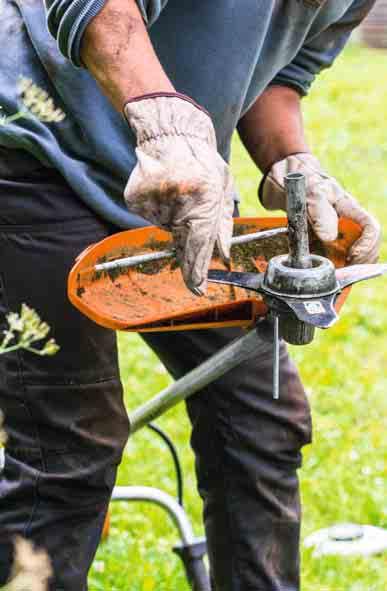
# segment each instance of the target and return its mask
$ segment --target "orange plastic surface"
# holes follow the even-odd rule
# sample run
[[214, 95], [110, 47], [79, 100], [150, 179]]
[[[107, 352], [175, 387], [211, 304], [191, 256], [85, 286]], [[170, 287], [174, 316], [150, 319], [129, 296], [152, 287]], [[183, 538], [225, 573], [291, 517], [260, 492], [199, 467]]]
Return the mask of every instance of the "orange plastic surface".
[[102, 533], [101, 537], [102, 541], [106, 541], [109, 536], [110, 532], [110, 514], [111, 513], [107, 512], [104, 522], [103, 530]]
[[[117, 330], [144, 332], [149, 331], [171, 331], [204, 328], [240, 326], [250, 327], [259, 316], [266, 314], [267, 309], [260, 296], [254, 292], [225, 285], [209, 284], [207, 297], [196, 297], [186, 288], [174, 259], [166, 259], [137, 266], [111, 271], [96, 272], [94, 268], [96, 264], [122, 258], [172, 248], [171, 234], [156, 227], [147, 227], [118, 233], [88, 248], [80, 254], [69, 276], [68, 285], [69, 299], [81, 312], [100, 325]], [[268, 260], [274, 256], [288, 252], [287, 235], [278, 236], [232, 247], [231, 270], [238, 271], [261, 272], [265, 270]], [[333, 261], [336, 267], [344, 266], [349, 248], [360, 235], [359, 227], [347, 220], [340, 220], [338, 240], [326, 246], [314, 237], [310, 237], [312, 252], [328, 257]], [[252, 232], [286, 226], [287, 218], [237, 218], [234, 222], [234, 235], [246, 234]], [[210, 268], [224, 268], [223, 263], [215, 255]], [[348, 289], [338, 298], [337, 309], [342, 306], [348, 293]]]

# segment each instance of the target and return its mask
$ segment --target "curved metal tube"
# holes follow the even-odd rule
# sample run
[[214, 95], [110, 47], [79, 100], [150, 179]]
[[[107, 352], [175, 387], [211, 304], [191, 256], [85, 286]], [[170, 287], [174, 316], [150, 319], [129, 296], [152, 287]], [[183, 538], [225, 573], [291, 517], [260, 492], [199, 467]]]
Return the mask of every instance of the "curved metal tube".
[[179, 531], [182, 542], [186, 545], [191, 545], [197, 541], [190, 522], [185, 511], [173, 497], [162, 491], [156, 488], [141, 486], [116, 486], [113, 491], [111, 501], [134, 501], [147, 502], [157, 505], [166, 511], [172, 519], [174, 523]]
[[154, 396], [129, 414], [130, 431], [131, 435], [178, 403], [184, 400], [241, 363], [251, 357], [258, 356], [272, 346], [265, 341], [256, 333], [258, 329], [254, 328], [229, 344], [184, 376]]

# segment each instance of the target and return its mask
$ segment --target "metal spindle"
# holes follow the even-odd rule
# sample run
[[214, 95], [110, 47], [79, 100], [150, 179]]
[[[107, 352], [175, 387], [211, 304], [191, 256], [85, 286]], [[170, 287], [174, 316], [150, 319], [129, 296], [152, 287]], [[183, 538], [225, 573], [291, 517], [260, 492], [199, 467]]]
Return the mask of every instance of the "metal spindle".
[[303, 269], [310, 268], [312, 265], [310, 258], [307, 218], [306, 199], [306, 183], [305, 176], [300, 173], [289, 173], [285, 178], [285, 187], [287, 195], [288, 234], [289, 248], [289, 263], [291, 267]]

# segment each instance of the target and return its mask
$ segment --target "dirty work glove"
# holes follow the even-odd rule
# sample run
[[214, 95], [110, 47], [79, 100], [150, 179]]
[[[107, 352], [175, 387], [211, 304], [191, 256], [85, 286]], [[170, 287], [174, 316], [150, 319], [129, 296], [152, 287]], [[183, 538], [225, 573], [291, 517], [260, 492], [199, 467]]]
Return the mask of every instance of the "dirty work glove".
[[230, 255], [230, 245], [233, 227], [233, 185], [227, 164], [218, 153], [214, 127], [208, 114], [186, 96], [173, 94], [168, 95], [151, 95], [132, 100], [124, 108], [126, 117], [137, 138], [136, 154], [138, 162], [129, 179], [124, 195], [129, 210], [172, 233], [176, 250], [176, 254], [186, 284], [197, 296], [206, 293], [208, 268], [216, 242], [220, 255], [226, 262]]
[[259, 197], [264, 207], [270, 210], [281, 209], [286, 211], [286, 195], [284, 187], [284, 178], [288, 173], [297, 172], [304, 174], [306, 178], [308, 218], [316, 234], [324, 243], [335, 240], [338, 234], [338, 218], [343, 217], [351, 219], [361, 227], [362, 233], [360, 237], [351, 248], [348, 259], [348, 263], [374, 263], [378, 258], [381, 236], [381, 230], [378, 221], [359, 205], [357, 201], [340, 186], [338, 182], [323, 171], [319, 162], [313, 155], [306, 153], [299, 153], [288, 157], [274, 164], [269, 172], [263, 179], [259, 188]]

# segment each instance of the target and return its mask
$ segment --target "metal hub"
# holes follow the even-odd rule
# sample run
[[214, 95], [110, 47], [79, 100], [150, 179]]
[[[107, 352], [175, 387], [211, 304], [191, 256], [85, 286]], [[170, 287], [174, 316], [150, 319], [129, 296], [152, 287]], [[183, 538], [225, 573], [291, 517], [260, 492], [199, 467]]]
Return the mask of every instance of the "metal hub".
[[282, 255], [271, 258], [267, 268], [263, 282], [262, 289], [271, 295], [275, 296], [297, 298], [309, 299], [317, 296], [321, 297], [329, 295], [336, 292], [339, 288], [333, 263], [327, 258], [317, 255], [309, 255], [311, 266], [307, 269], [295, 268], [291, 266], [288, 255]]
[[[312, 300], [309, 306], [313, 306], [313, 299], [328, 296], [337, 292], [339, 288], [333, 263], [328, 259], [321, 256], [307, 254], [304, 258], [304, 268], [292, 266], [292, 258], [288, 255], [281, 255], [272, 258], [266, 270], [262, 285], [262, 290], [272, 308], [277, 312], [280, 319], [279, 330], [281, 337], [287, 342], [294, 345], [306, 345], [313, 341], [315, 329], [311, 324], [300, 321], [292, 311], [285, 305], [281, 303], [284, 298], [300, 299], [305, 301]], [[316, 308], [316, 313], [320, 312]]]

